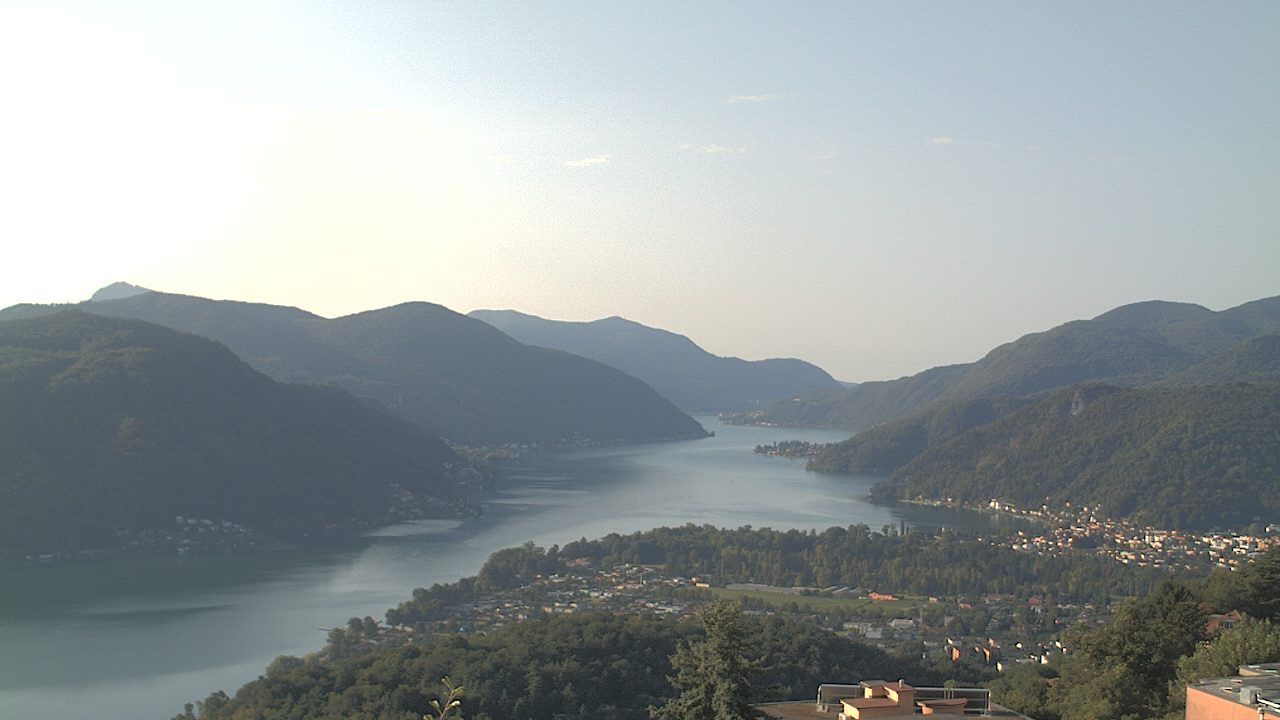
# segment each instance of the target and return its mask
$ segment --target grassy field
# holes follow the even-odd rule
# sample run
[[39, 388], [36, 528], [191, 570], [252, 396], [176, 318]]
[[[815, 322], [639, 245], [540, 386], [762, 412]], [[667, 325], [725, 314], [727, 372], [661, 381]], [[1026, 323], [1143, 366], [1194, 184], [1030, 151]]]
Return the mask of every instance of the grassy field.
[[840, 610], [860, 615], [883, 615], [887, 617], [902, 616], [914, 611], [917, 607], [928, 604], [928, 598], [916, 596], [901, 597], [896, 600], [872, 600], [865, 598], [845, 598], [826, 596], [809, 596], [760, 590], [717, 588], [709, 588], [710, 592], [721, 598], [733, 600], [749, 598], [780, 607], [793, 603], [820, 612]]

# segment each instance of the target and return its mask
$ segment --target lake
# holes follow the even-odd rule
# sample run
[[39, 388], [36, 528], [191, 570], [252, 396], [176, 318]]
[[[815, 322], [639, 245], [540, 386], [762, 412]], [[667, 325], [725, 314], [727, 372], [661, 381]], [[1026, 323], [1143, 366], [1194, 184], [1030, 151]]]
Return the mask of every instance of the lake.
[[825, 528], [833, 525], [989, 527], [997, 518], [954, 509], [873, 505], [864, 497], [876, 478], [823, 475], [804, 471], [802, 461], [752, 455], [753, 446], [788, 439], [828, 442], [848, 436], [835, 431], [726, 426], [709, 416], [698, 419], [717, 436], [697, 441], [538, 454], [500, 479], [483, 516], [470, 521], [419, 521], [287, 550], [202, 557], [130, 557], [0, 568], [0, 718], [44, 719], [165, 720], [218, 688], [230, 692], [258, 676], [277, 655], [303, 655], [322, 647], [327, 630], [354, 616], [379, 616], [420, 587], [475, 574], [491, 552], [530, 541], [544, 545], [692, 522], [728, 527]]

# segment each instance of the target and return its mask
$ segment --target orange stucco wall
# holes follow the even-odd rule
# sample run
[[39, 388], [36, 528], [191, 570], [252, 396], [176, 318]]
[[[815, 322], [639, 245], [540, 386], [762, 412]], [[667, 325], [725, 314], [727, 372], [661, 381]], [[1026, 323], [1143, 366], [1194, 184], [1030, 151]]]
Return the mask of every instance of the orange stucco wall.
[[857, 715], [849, 715], [852, 717], [869, 720], [875, 718], [909, 717], [911, 713], [910, 709], [906, 710], [897, 706], [881, 708], [861, 708], [857, 709]]
[[[1237, 703], [1191, 688], [1187, 688], [1186, 720], [1258, 720], [1258, 711], [1254, 708]], [[1264, 716], [1269, 720], [1280, 720], [1280, 716], [1268, 713]]]

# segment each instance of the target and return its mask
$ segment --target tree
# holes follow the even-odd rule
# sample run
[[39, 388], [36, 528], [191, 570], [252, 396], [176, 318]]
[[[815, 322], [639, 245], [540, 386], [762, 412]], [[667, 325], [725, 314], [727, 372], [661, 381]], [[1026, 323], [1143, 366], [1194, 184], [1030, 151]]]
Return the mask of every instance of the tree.
[[675, 675], [667, 678], [678, 694], [659, 707], [649, 709], [652, 720], [746, 720], [759, 717], [761, 713], [751, 706], [754, 683], [761, 670], [761, 662], [747, 641], [740, 606], [724, 601], [719, 601], [700, 610], [698, 615], [707, 636], [702, 641], [681, 643], [671, 660]]
[[1026, 665], [1019, 665], [1010, 671], [993, 680], [989, 685], [995, 700], [1002, 705], [1039, 720], [1057, 720], [1057, 711], [1050, 706], [1048, 697], [1049, 679], [1042, 672], [1048, 671], [1038, 666]]
[[1178, 662], [1176, 679], [1170, 689], [1170, 703], [1175, 711], [1181, 711], [1185, 702], [1185, 686], [1211, 678], [1235, 675], [1240, 665], [1280, 660], [1280, 626], [1266, 620], [1257, 620], [1247, 617], [1235, 626], [1226, 630], [1210, 642], [1199, 646], [1193, 654], [1181, 658]]
[[1276, 546], [1256, 559], [1248, 575], [1247, 588], [1250, 596], [1247, 611], [1256, 617], [1280, 622], [1280, 546]]
[[1179, 658], [1192, 653], [1204, 634], [1205, 615], [1196, 596], [1184, 585], [1166, 581], [1149, 597], [1124, 603], [1117, 608], [1111, 622], [1106, 626], [1090, 629], [1078, 626], [1064, 635], [1064, 641], [1073, 651], [1062, 666], [1062, 675], [1050, 691], [1050, 698], [1064, 720], [1082, 720], [1096, 718], [1150, 718], [1164, 716], [1168, 710], [1170, 682], [1174, 680]]

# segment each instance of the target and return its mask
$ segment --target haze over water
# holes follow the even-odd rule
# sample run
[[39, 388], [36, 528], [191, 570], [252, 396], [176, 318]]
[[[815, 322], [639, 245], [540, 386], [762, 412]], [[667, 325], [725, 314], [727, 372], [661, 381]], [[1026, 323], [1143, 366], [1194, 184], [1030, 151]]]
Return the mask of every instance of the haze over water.
[[384, 528], [359, 537], [331, 539], [308, 548], [214, 557], [139, 557], [0, 569], [0, 717], [34, 720], [77, 717], [104, 720], [165, 720], [218, 688], [232, 693], [280, 655], [302, 655], [322, 647], [327, 630], [354, 616], [380, 615], [419, 588], [475, 574], [491, 552], [530, 541], [544, 545], [686, 523], [804, 529], [863, 523], [874, 529], [889, 525], [982, 527], [995, 519], [963, 511], [871, 505], [864, 497], [875, 479], [806, 473], [802, 462], [752, 455], [753, 446], [786, 439], [827, 442], [847, 437], [835, 431], [724, 426], [708, 417], [698, 419], [718, 436], [706, 440], [578, 451], [540, 456], [501, 480], [484, 517], [466, 521], [427, 521]]

